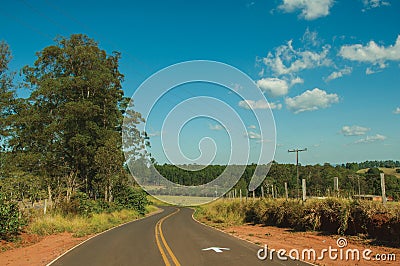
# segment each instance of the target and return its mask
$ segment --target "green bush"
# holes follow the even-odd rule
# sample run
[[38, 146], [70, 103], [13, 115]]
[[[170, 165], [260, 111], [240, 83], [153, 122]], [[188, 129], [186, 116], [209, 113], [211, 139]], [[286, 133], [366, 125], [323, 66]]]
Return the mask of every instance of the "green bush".
[[94, 214], [105, 212], [109, 213], [114, 211], [118, 211], [124, 209], [128, 209], [135, 210], [141, 214], [146, 214], [146, 206], [150, 204], [149, 200], [147, 198], [147, 194], [143, 190], [139, 188], [135, 188], [128, 186], [116, 186], [114, 193], [114, 202], [107, 202], [101, 199], [95, 200], [89, 198], [86, 193], [80, 192], [75, 193], [68, 202], [65, 200], [60, 203], [57, 207], [61, 214], [66, 215], [78, 215], [86, 217], [90, 217]]
[[14, 238], [19, 233], [21, 228], [24, 224], [24, 220], [21, 217], [18, 206], [16, 202], [7, 202], [0, 193], [0, 239], [7, 240]]
[[114, 201], [117, 206], [121, 208], [125, 208], [135, 210], [139, 212], [141, 214], [145, 214], [146, 210], [146, 206], [150, 203], [149, 202], [147, 198], [147, 195], [143, 190], [139, 188], [135, 188], [128, 186], [120, 186], [122, 187], [118, 187], [118, 188], [114, 194]]

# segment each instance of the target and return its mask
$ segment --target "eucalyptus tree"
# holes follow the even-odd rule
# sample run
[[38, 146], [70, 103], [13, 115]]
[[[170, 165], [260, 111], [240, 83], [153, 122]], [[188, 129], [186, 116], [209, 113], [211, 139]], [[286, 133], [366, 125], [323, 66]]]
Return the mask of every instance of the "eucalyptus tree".
[[23, 72], [27, 86], [31, 89], [31, 94], [26, 105], [19, 113], [19, 119], [17, 137], [14, 141], [16, 151], [21, 153], [26, 162], [22, 167], [35, 172], [46, 180], [50, 200], [53, 195], [65, 195], [68, 202], [72, 194], [78, 189], [93, 197], [98, 193], [107, 193], [105, 197], [109, 199], [111, 191], [110, 178], [119, 178], [123, 172], [123, 164], [121, 147], [121, 130], [123, 118], [122, 110], [127, 102], [123, 95], [122, 84], [124, 76], [119, 71], [120, 53], [116, 52], [109, 54], [104, 50], [100, 49], [97, 42], [85, 35], [75, 34], [68, 38], [62, 37], [56, 39], [55, 44], [47, 47], [37, 53], [37, 59], [32, 66], [24, 67]]
[[5, 176], [7, 171], [9, 168], [6, 159], [8, 147], [8, 141], [12, 133], [12, 120], [10, 117], [12, 116], [16, 101], [15, 96], [15, 90], [13, 82], [14, 73], [9, 70], [9, 64], [12, 58], [11, 51], [7, 43], [1, 40], [0, 45], [0, 178]]

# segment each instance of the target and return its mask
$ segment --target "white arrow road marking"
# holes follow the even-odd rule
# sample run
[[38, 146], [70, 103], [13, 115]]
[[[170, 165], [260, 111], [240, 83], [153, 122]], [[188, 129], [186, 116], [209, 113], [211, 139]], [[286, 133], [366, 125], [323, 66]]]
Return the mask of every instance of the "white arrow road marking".
[[222, 253], [224, 249], [225, 250], [229, 250], [231, 249], [227, 248], [213, 247], [209, 247], [211, 248], [206, 248], [201, 250], [206, 251], [212, 250], [218, 253]]

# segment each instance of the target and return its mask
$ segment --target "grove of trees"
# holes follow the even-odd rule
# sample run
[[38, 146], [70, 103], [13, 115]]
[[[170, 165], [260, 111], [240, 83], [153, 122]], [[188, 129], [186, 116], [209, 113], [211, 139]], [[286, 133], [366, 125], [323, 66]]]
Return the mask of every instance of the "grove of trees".
[[[16, 82], [15, 73], [9, 72], [8, 65], [12, 58], [9, 46], [4, 42], [0, 43], [0, 183], [0, 195], [2, 202], [19, 201], [29, 199], [32, 203], [40, 199], [46, 199], [51, 207], [66, 206], [76, 198], [105, 202], [110, 205], [119, 203], [128, 208], [132, 206], [142, 210], [145, 203], [143, 191], [132, 188], [134, 183], [124, 166], [124, 160], [122, 149], [121, 131], [125, 108], [129, 101], [124, 95], [122, 88], [124, 76], [119, 70], [120, 53], [114, 52], [110, 54], [100, 48], [97, 42], [83, 34], [75, 34], [68, 37], [60, 37], [51, 45], [36, 53], [36, 61], [21, 70], [22, 81]], [[23, 87], [29, 91], [29, 97], [18, 97], [16, 92]], [[129, 112], [138, 123], [142, 120], [139, 113]], [[140, 136], [134, 146], [143, 146], [144, 139]], [[132, 124], [131, 130], [137, 130]], [[136, 133], [141, 136], [141, 132]]]

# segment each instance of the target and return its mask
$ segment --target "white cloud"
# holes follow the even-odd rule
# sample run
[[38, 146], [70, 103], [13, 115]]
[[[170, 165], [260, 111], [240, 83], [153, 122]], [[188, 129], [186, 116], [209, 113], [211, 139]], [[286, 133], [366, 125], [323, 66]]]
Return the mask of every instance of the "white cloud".
[[355, 125], [353, 126], [343, 126], [341, 130], [341, 133], [346, 136], [356, 136], [365, 135], [369, 130], [370, 132], [370, 128], [368, 128], [360, 126]]
[[238, 105], [243, 108], [248, 109], [276, 109], [280, 110], [282, 107], [282, 105], [283, 104], [271, 102], [268, 106], [268, 102], [265, 100], [260, 100], [256, 101], [250, 100], [243, 100], [245, 101], [240, 101]]
[[299, 77], [295, 77], [297, 78], [292, 78], [294, 79], [290, 80], [290, 87], [291, 87], [297, 84], [303, 84], [304, 82], [305, 81], [301, 78]]
[[258, 142], [256, 143], [268, 143], [273, 141], [269, 139], [261, 139], [256, 141]]
[[400, 107], [398, 107], [394, 110], [394, 114], [400, 114]]
[[156, 132], [148, 133], [147, 136], [150, 137], [154, 137], [159, 136], [162, 134], [158, 131]]
[[257, 81], [256, 83], [259, 88], [264, 92], [268, 94], [269, 96], [274, 97], [282, 96], [287, 94], [289, 90], [289, 88], [297, 84], [300, 84], [304, 82], [304, 80], [298, 77], [296, 77], [289, 81], [285, 80], [286, 79], [272, 78], [263, 78]]
[[386, 6], [390, 6], [390, 2], [383, 0], [363, 0], [364, 8], [362, 11], [366, 11], [367, 9], [378, 8], [376, 7]]
[[352, 68], [350, 67], [346, 67], [342, 69], [341, 70], [332, 72], [325, 80], [325, 82], [328, 82], [335, 79], [343, 77], [344, 75], [348, 75], [351, 74], [352, 70]]
[[318, 33], [315, 31], [310, 31], [309, 28], [307, 28], [301, 39], [302, 43], [306, 45], [313, 46], [317, 46], [321, 43], [320, 42], [318, 38]]
[[265, 65], [272, 69], [273, 72], [278, 75], [285, 75], [299, 72], [306, 69], [310, 69], [315, 68], [321, 66], [328, 66], [332, 64], [331, 60], [327, 57], [330, 50], [330, 46], [326, 45], [322, 47], [322, 51], [316, 52], [309, 50], [301, 49], [295, 50], [292, 44], [292, 40], [289, 40], [286, 45], [282, 45], [275, 49], [275, 53], [268, 52], [268, 56], [262, 59]]
[[257, 143], [261, 143], [270, 142], [272, 141], [268, 139], [263, 139], [261, 135], [261, 134], [251, 131], [249, 131], [244, 133], [244, 137], [246, 137], [250, 139], [251, 140], [256, 140]]
[[325, 91], [315, 88], [316, 89], [306, 91], [302, 94], [291, 98], [286, 98], [285, 101], [287, 108], [295, 113], [295, 114], [306, 111], [312, 111], [329, 107], [332, 104], [339, 102], [339, 98], [337, 94], [329, 94]]
[[367, 76], [368, 75], [369, 75], [381, 72], [383, 70], [378, 69], [380, 68], [374, 67], [367, 67], [365, 72]]
[[262, 139], [261, 135], [255, 132], [251, 131], [247, 132], [246, 131], [245, 136], [248, 137], [250, 139], [260, 139], [258, 140]]
[[219, 124], [211, 125], [210, 123], [209, 128], [209, 129], [217, 131], [222, 130], [225, 128]]
[[[387, 46], [388, 47], [378, 45], [375, 41], [371, 41], [365, 46], [361, 44], [346, 45], [342, 46], [340, 50], [339, 55], [346, 59], [359, 62], [370, 63], [377, 66], [381, 69], [385, 68], [387, 66], [386, 61], [400, 61], [400, 34], [396, 40], [395, 44]], [[367, 70], [367, 75], [376, 71], [371, 69]]]
[[249, 125], [248, 128], [252, 129], [256, 129], [257, 127], [254, 125]]
[[329, 15], [330, 8], [334, 5], [334, 0], [283, 0], [282, 4], [277, 7], [285, 12], [290, 13], [294, 12], [298, 10], [301, 10], [300, 18], [303, 18], [307, 20], [311, 20], [315, 19]]
[[380, 141], [384, 141], [386, 138], [387, 137], [379, 134], [374, 135], [376, 136], [367, 136], [366, 138], [360, 139], [355, 142], [356, 144], [361, 143], [370, 143]]
[[243, 89], [243, 88], [240, 84], [234, 83], [236, 84], [232, 84], [232, 89], [236, 92], [237, 92]]
[[274, 97], [279, 96], [286, 95], [288, 92], [289, 86], [286, 81], [281, 79], [275, 78], [265, 78], [258, 80], [256, 84], [261, 90]]

